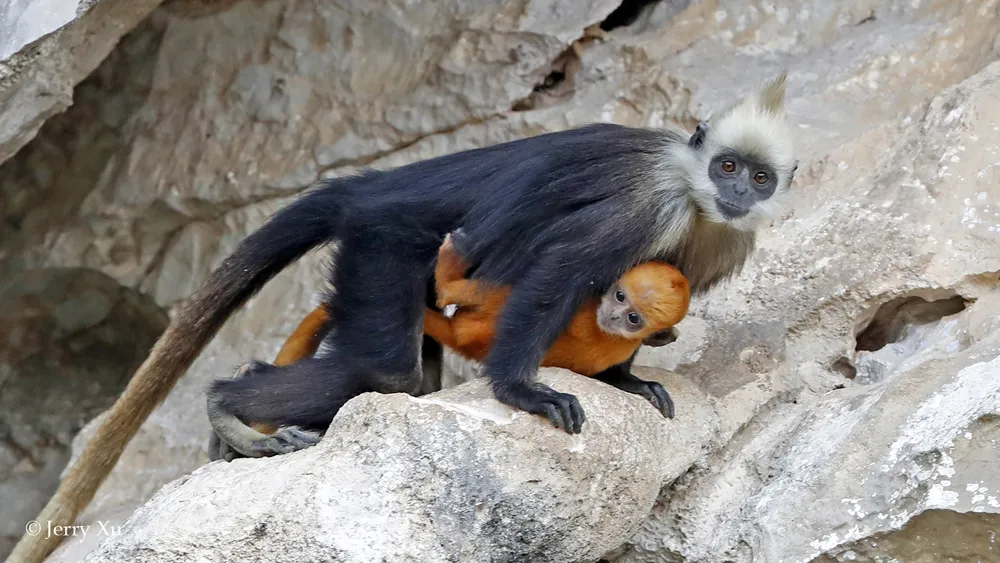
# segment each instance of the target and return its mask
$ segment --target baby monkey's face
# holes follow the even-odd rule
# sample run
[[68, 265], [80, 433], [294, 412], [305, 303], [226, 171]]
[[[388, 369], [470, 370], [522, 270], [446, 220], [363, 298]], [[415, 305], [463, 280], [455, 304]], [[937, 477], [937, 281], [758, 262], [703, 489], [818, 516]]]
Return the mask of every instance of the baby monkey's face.
[[603, 295], [597, 313], [597, 321], [600, 328], [606, 333], [616, 335], [629, 339], [634, 339], [644, 336], [647, 323], [646, 319], [633, 304], [626, 289], [619, 284], [615, 284], [610, 290]]

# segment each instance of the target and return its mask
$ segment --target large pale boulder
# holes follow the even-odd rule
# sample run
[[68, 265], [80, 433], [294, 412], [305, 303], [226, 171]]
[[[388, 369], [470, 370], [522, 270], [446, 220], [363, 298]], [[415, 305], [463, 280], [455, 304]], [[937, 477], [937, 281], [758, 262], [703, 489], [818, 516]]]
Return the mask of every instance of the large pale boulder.
[[493, 399], [485, 381], [479, 380], [423, 397], [367, 394], [348, 402], [318, 446], [278, 458], [212, 463], [163, 488], [85, 560], [91, 563], [132, 560], [149, 562], [214, 561], [283, 561], [292, 553], [295, 561], [485, 561], [497, 559], [547, 561], [593, 561], [631, 535], [652, 506], [664, 481], [684, 472], [716, 429], [703, 423], [715, 417], [702, 391], [664, 372], [645, 370], [642, 374], [670, 386], [688, 416], [668, 421], [645, 399], [563, 370], [549, 370], [541, 376], [546, 383], [568, 392], [579, 393], [588, 417], [583, 434], [569, 435], [536, 416], [508, 408]]

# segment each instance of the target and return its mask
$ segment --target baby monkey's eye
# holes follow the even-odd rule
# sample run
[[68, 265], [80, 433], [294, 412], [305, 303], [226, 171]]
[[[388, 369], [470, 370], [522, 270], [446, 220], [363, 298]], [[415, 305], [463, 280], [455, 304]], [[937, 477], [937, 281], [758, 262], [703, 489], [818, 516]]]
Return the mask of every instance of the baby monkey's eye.
[[624, 293], [620, 290], [616, 290], [615, 295], [615, 299], [619, 302], [624, 302], [625, 298], [625, 297]]
[[727, 173], [733, 173], [736, 169], [736, 163], [731, 160], [724, 160], [721, 164], [722, 170]]
[[639, 324], [640, 320], [640, 318], [638, 314], [634, 312], [630, 312], [627, 317], [628, 320], [630, 324], [635, 325]]
[[767, 183], [770, 177], [764, 172], [759, 172], [754, 175], [754, 180], [757, 184], [762, 185]]

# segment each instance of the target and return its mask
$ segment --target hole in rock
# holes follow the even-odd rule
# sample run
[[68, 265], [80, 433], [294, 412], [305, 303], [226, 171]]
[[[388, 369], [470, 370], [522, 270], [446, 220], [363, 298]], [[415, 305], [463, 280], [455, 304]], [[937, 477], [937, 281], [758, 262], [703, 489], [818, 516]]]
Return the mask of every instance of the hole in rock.
[[[25, 271], [8, 277], [0, 291], [0, 460], [0, 503], [11, 522], [26, 522], [37, 515], [59, 483], [59, 474], [69, 460], [72, 439], [87, 422], [112, 405], [169, 322], [168, 316], [151, 298], [123, 285], [103, 272], [81, 268], [44, 268]], [[12, 526], [0, 534], [0, 559], [7, 555], [20, 534]]]
[[[573, 87], [573, 77], [581, 68], [580, 56], [585, 45], [600, 38], [602, 33], [633, 24], [645, 11], [663, 0], [625, 0], [600, 23], [587, 28], [582, 35], [553, 60], [550, 71], [543, 79], [534, 86], [531, 94], [525, 98], [514, 102], [511, 107], [511, 111], [518, 112], [541, 108], [563, 101], [572, 95]], [[673, 0], [682, 8], [688, 4], [690, 0]], [[594, 30], [595, 26], [599, 28], [599, 32]]]
[[601, 22], [600, 27], [603, 31], [609, 31], [630, 25], [635, 22], [644, 10], [660, 2], [662, 0], [625, 0]]
[[845, 378], [853, 380], [857, 374], [857, 370], [848, 358], [840, 357], [831, 367], [832, 370], [844, 376]]
[[865, 326], [858, 334], [856, 340], [856, 350], [861, 351], [876, 351], [891, 343], [899, 342], [905, 335], [908, 328], [931, 323], [964, 310], [967, 305], [965, 299], [957, 295], [929, 301], [920, 296], [907, 296], [894, 299], [880, 306]]

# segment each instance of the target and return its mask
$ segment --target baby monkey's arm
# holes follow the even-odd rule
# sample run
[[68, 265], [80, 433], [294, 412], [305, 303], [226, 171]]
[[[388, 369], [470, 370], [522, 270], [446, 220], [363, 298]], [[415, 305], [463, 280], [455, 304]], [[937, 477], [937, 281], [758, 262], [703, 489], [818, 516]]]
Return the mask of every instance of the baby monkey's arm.
[[439, 308], [444, 309], [449, 305], [456, 305], [460, 307], [483, 306], [490, 291], [477, 281], [470, 280], [465, 277], [468, 270], [468, 264], [455, 248], [452, 235], [447, 234], [439, 250], [437, 264], [435, 268], [435, 280], [437, 295], [437, 304]]

